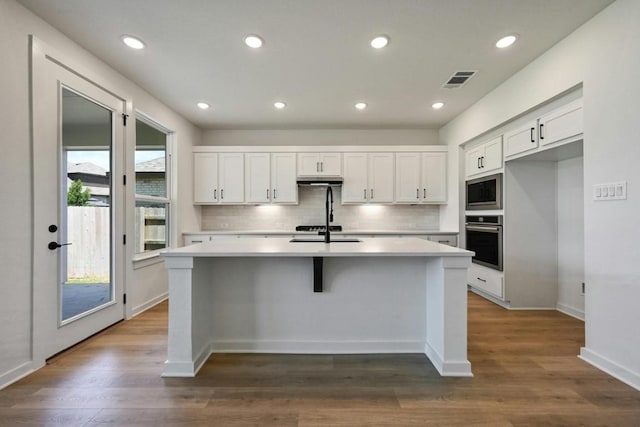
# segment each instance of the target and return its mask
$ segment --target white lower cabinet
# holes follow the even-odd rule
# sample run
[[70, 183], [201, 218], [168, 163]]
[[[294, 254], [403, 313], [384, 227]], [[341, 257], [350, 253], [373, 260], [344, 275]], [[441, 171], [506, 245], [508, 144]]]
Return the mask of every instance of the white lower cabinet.
[[455, 247], [457, 247], [457, 236], [455, 235], [428, 235], [428, 240], [447, 245]]
[[467, 271], [468, 279], [468, 284], [472, 287], [487, 293], [500, 299], [500, 300], [504, 300], [504, 276], [502, 272], [488, 268], [472, 263]]

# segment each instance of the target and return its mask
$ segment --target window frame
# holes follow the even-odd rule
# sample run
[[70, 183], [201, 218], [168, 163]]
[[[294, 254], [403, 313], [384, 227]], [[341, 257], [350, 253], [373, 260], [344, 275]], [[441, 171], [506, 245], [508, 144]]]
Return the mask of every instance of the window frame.
[[[136, 111], [135, 116], [135, 122], [140, 121], [162, 133], [165, 134], [165, 197], [138, 194], [136, 190], [137, 179], [135, 167], [135, 156], [138, 150], [137, 137], [137, 131], [133, 130], [136, 134], [136, 143], [133, 149], [133, 218], [135, 218], [135, 211], [138, 202], [145, 202], [162, 204], [166, 204], [165, 219], [165, 248], [146, 250], [137, 253], [137, 246], [133, 248], [133, 261], [141, 261], [157, 257], [162, 251], [173, 247], [174, 238], [172, 232], [174, 230], [175, 218], [174, 211], [175, 211], [173, 174], [174, 169], [173, 154], [174, 150], [175, 132], [162, 125], [142, 112]], [[136, 236], [135, 229], [138, 225], [134, 223], [134, 241]]]

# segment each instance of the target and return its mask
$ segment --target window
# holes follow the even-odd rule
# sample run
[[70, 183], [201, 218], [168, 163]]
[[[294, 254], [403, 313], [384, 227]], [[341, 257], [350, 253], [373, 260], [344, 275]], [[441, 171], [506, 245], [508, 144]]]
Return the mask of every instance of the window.
[[170, 154], [168, 148], [168, 133], [149, 121], [137, 116], [136, 123], [135, 178], [135, 253], [140, 254], [165, 248], [169, 246], [170, 183]]

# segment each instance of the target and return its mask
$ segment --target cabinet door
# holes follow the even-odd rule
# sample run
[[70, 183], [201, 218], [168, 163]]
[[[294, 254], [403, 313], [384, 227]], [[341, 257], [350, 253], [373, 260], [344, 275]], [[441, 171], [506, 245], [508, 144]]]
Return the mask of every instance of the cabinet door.
[[318, 176], [320, 172], [320, 161], [318, 153], [298, 153], [297, 164], [298, 176]]
[[293, 153], [271, 153], [271, 201], [274, 203], [298, 203], [298, 195], [296, 179], [296, 155]]
[[395, 201], [399, 203], [419, 203], [420, 199], [420, 168], [421, 158], [420, 153], [396, 153], [395, 182]]
[[421, 201], [429, 203], [441, 203], [446, 202], [447, 196], [447, 189], [446, 182], [447, 178], [446, 169], [446, 153], [422, 153], [421, 188]]
[[501, 168], [503, 164], [502, 137], [501, 136], [483, 144], [484, 149], [484, 153], [480, 163], [482, 167], [480, 171], [485, 172]]
[[370, 196], [367, 177], [368, 153], [344, 153], [344, 180], [342, 188], [342, 203], [365, 203]]
[[322, 153], [319, 155], [320, 169], [320, 176], [342, 176], [342, 153]]
[[271, 197], [270, 176], [270, 157], [269, 153], [247, 153], [245, 156], [245, 181], [246, 187], [245, 189], [246, 201], [250, 203], [268, 203]]
[[537, 121], [532, 121], [527, 124], [504, 135], [505, 147], [505, 156], [508, 157], [534, 149], [538, 147], [537, 130], [536, 132], [537, 125]]
[[[369, 153], [368, 172], [369, 192], [368, 196], [370, 202], [391, 203], [394, 199], [394, 157], [393, 153]], [[346, 172], [346, 162], [345, 164], [345, 174]]]
[[546, 145], [579, 135], [583, 132], [583, 117], [582, 100], [578, 100], [551, 112], [543, 116], [539, 119], [539, 138], [542, 145]]
[[193, 177], [194, 193], [194, 203], [198, 204], [200, 203], [209, 204], [218, 202], [218, 155], [215, 153], [194, 153]]
[[219, 199], [220, 203], [232, 204], [244, 202], [244, 153], [219, 153]]
[[465, 154], [465, 172], [467, 177], [481, 172], [482, 171], [480, 163], [483, 155], [484, 155], [484, 145], [468, 150]]

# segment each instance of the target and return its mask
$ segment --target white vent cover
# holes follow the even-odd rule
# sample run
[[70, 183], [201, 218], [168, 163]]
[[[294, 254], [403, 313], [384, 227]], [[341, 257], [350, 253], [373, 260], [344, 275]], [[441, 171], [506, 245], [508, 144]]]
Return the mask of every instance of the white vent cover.
[[476, 71], [458, 71], [453, 74], [447, 81], [443, 86], [443, 88], [453, 89], [462, 87], [471, 77], [475, 75]]

